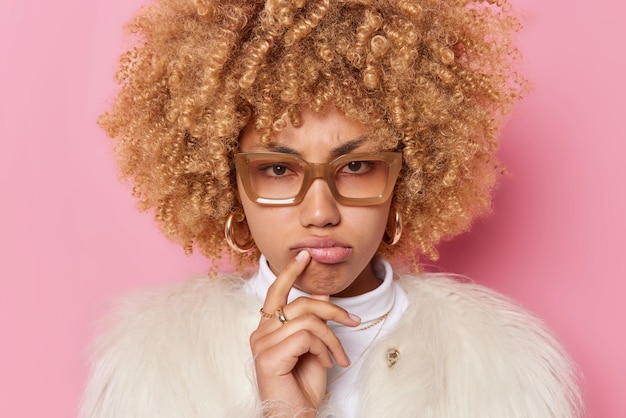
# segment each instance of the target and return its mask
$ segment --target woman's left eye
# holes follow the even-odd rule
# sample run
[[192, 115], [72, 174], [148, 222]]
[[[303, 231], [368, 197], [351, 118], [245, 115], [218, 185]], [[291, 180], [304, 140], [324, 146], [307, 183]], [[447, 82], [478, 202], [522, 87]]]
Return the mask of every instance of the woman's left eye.
[[271, 169], [272, 167], [272, 174], [276, 176], [280, 176], [285, 175], [288, 169], [285, 165], [281, 165], [277, 163], [276, 164], [272, 164]]
[[357, 174], [367, 172], [369, 168], [369, 163], [366, 161], [351, 161], [342, 167], [340, 171], [341, 172], [349, 174]]

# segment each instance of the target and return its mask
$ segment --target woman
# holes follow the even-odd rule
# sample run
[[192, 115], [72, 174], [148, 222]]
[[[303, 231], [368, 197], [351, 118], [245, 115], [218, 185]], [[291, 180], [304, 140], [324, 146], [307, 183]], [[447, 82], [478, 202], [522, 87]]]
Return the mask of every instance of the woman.
[[510, 38], [518, 25], [505, 2], [459, 1], [238, 1], [162, 0], [141, 10], [129, 28], [140, 36], [136, 46], [121, 58], [120, 89], [112, 109], [99, 122], [116, 141], [120, 171], [132, 181], [142, 209], [152, 209], [166, 236], [217, 261], [228, 245], [232, 259], [242, 271], [258, 262], [257, 270], [241, 276], [216, 275], [175, 284], [130, 298], [117, 311], [110, 330], [101, 338], [82, 410], [84, 417], [209, 417], [299, 416], [374, 417], [574, 417], [580, 414], [580, 399], [571, 362], [538, 320], [494, 292], [446, 275], [418, 273], [397, 276], [387, 259], [418, 268], [419, 255], [435, 258], [437, 241], [466, 230], [474, 218], [488, 211], [495, 173], [502, 168], [494, 156], [499, 121], [524, 90], [524, 81], [514, 77], [515, 51]]

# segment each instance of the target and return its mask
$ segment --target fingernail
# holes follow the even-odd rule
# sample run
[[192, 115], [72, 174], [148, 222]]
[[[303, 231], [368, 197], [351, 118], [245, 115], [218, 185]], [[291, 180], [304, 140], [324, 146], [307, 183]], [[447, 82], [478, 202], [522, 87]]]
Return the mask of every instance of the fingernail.
[[349, 312], [349, 317], [354, 321], [358, 323], [362, 322], [361, 321], [361, 318], [358, 316], [354, 314], [350, 313]]
[[302, 260], [308, 256], [308, 252], [305, 250], [301, 250], [296, 256], [296, 260], [298, 260], [298, 261]]

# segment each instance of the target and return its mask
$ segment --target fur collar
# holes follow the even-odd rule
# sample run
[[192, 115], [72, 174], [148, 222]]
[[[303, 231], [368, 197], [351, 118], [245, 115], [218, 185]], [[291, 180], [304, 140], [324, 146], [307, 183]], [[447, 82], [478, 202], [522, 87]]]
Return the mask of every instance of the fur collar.
[[[359, 417], [396, 417], [449, 418], [503, 417], [578, 418], [581, 404], [574, 368], [570, 360], [539, 320], [493, 291], [440, 274], [420, 274], [402, 277], [400, 282], [409, 296], [411, 303], [401, 323], [383, 340], [379, 341], [362, 360]], [[82, 418], [158, 417], [261, 417], [262, 409], [257, 395], [248, 338], [258, 321], [258, 311], [261, 301], [241, 291], [243, 279], [233, 276], [223, 276], [215, 279], [194, 279], [134, 295], [120, 304], [109, 319], [110, 325], [96, 343], [92, 373], [81, 410]], [[396, 366], [389, 368], [387, 356], [396, 353]], [[323, 409], [318, 416], [328, 416]]]

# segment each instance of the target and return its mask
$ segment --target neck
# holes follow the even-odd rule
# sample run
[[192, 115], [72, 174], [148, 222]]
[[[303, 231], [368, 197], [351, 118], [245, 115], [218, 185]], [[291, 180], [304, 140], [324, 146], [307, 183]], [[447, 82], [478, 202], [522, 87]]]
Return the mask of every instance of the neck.
[[339, 293], [332, 295], [334, 297], [351, 297], [360, 295], [376, 289], [383, 282], [375, 274], [372, 265], [372, 260], [366, 267], [348, 287]]

